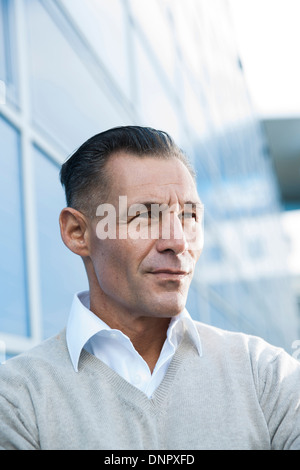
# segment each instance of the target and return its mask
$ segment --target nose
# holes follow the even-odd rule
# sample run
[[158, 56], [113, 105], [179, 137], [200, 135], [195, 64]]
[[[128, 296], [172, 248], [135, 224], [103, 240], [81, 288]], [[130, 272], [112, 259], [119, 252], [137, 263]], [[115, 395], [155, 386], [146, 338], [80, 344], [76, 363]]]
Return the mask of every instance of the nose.
[[160, 230], [160, 235], [156, 242], [156, 247], [159, 252], [163, 252], [168, 250], [174, 252], [174, 254], [178, 255], [187, 251], [189, 247], [183, 228], [182, 223], [177, 214], [168, 212], [170, 213], [164, 213], [163, 219], [161, 223]]

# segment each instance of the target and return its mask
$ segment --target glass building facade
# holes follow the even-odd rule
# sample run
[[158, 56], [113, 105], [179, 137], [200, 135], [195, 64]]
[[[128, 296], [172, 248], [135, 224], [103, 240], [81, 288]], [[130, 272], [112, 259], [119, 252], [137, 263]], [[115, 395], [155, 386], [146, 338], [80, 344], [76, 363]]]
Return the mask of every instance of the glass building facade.
[[0, 193], [1, 239], [0, 284], [1, 299], [0, 322], [0, 341], [8, 356], [17, 354], [55, 333], [65, 326], [74, 292], [87, 289], [87, 281], [82, 261], [68, 250], [60, 240], [58, 216], [66, 201], [58, 177], [61, 163], [87, 138], [110, 127], [133, 124], [150, 126], [168, 131], [190, 157], [196, 169], [199, 194], [205, 206], [205, 244], [190, 292], [187, 306], [193, 318], [224, 328], [258, 335], [291, 352], [291, 344], [299, 335], [297, 315], [286, 264], [286, 243], [280, 223], [280, 207], [276, 181], [262, 131], [250, 101], [235, 41], [229, 6], [226, 1], [178, 0], [0, 0], [0, 75], [2, 95], [0, 102]]

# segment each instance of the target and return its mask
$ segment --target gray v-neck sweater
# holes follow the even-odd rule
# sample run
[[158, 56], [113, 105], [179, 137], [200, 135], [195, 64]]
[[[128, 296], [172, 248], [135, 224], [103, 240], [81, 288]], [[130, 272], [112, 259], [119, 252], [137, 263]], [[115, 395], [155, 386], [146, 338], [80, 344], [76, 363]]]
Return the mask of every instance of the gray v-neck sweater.
[[184, 450], [207, 449], [300, 449], [300, 364], [281, 349], [272, 347], [259, 338], [237, 333], [228, 332], [203, 324], [197, 323], [204, 353], [201, 358], [187, 335], [178, 348], [163, 380], [151, 399], [124, 379], [95, 357], [83, 350], [80, 358], [78, 374], [74, 370], [69, 356], [64, 332], [46, 341], [32, 350], [9, 361], [0, 367], [0, 449], [136, 449], [159, 450], [177, 449]]

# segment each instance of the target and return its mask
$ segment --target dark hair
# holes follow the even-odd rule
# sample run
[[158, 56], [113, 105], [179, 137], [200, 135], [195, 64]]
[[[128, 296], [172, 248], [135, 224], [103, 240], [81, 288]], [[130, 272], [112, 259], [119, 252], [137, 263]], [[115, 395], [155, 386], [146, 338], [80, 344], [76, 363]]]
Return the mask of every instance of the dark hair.
[[179, 158], [186, 166], [194, 178], [194, 172], [188, 160], [184, 154], [177, 146], [169, 135], [165, 132], [146, 127], [132, 126], [124, 126], [107, 130], [92, 137], [80, 146], [67, 160], [61, 167], [60, 176], [61, 182], [65, 189], [67, 206], [71, 207], [91, 215], [95, 203], [94, 198], [96, 193], [102, 197], [107, 192], [109, 184], [109, 176], [105, 170], [105, 166], [110, 156], [113, 154], [121, 151], [141, 157], [146, 156], [152, 156], [158, 158]]

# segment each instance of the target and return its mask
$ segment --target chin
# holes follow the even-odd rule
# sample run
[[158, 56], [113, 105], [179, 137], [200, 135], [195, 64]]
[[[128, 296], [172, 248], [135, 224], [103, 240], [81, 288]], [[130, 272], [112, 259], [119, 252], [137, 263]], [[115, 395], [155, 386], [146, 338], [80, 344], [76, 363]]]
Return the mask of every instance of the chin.
[[184, 310], [186, 303], [186, 298], [178, 297], [173, 294], [171, 298], [166, 299], [166, 298], [162, 299], [158, 299], [155, 303], [155, 300], [152, 305], [152, 311], [155, 316], [160, 317], [169, 317], [167, 318], [173, 317], [179, 314]]

